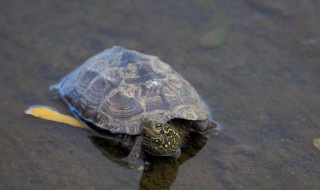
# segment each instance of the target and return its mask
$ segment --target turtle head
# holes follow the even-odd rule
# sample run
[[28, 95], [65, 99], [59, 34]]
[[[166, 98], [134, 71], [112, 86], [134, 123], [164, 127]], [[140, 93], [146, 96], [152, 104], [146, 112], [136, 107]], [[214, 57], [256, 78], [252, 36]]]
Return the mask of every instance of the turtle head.
[[181, 139], [177, 131], [171, 124], [162, 122], [155, 120], [146, 118], [142, 118], [141, 120], [141, 124], [143, 139], [142, 145], [145, 150], [150, 153], [155, 155], [164, 156], [170, 156], [175, 155], [178, 153], [180, 153]]

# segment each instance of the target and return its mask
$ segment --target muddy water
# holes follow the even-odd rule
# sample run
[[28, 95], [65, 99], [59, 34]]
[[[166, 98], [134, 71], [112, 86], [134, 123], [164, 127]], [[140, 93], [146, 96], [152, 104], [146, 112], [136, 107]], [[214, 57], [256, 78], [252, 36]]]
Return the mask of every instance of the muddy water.
[[[173, 189], [318, 189], [320, 185], [320, 152], [312, 144], [312, 140], [320, 137], [320, 67], [319, 63], [320, 57], [320, 2], [312, 0], [282, 0], [278, 1], [256, 0], [246, 0], [238, 1], [220, 0], [214, 1], [206, 0], [173, 2], [169, 1], [68, 1], [38, 1], [32, 0], [20, 1], [0, 1], [0, 181], [0, 189], [142, 189], [146, 188]], [[22, 112], [31, 104], [47, 104], [67, 114], [67, 109], [57, 100], [56, 96], [48, 91], [48, 86], [55, 83], [62, 77], [92, 55], [116, 44], [146, 53], [156, 55], [170, 64], [194, 86], [210, 108], [212, 117], [221, 124], [222, 130], [214, 134], [208, 139], [194, 135], [192, 142], [179, 158], [147, 158], [145, 171], [129, 170], [121, 161], [123, 152], [98, 138], [93, 138], [91, 132], [25, 116]], [[214, 42], [203, 45], [199, 39], [212, 31]], [[217, 35], [214, 30], [222, 26], [227, 26], [222, 34]]]

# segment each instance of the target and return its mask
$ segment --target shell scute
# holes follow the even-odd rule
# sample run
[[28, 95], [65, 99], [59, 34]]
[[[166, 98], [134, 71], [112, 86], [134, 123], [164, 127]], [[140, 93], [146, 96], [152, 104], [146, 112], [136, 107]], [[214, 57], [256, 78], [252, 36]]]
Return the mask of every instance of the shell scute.
[[106, 113], [112, 117], [125, 119], [130, 117], [135, 116], [143, 112], [143, 110], [141, 106], [139, 101], [138, 101], [134, 98], [126, 96], [125, 94], [121, 92], [114, 93], [116, 94], [111, 95], [107, 101], [105, 101], [101, 108], [102, 111]]

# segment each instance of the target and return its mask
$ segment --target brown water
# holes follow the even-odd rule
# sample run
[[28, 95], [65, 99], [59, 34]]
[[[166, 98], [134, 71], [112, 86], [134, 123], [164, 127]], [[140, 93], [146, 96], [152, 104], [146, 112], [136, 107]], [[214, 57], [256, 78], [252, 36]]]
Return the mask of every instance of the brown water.
[[[312, 140], [320, 137], [320, 10], [320, 0], [281, 0], [277, 1], [257, 0], [233, 1], [229, 0], [165, 1], [101, 1], [95, 0], [69, 1], [5, 0], [0, 2], [0, 185], [0, 189], [138, 189], [150, 183], [152, 188], [195, 189], [320, 189], [320, 151], [313, 147]], [[70, 113], [48, 90], [48, 86], [54, 83], [89, 57], [116, 44], [149, 54], [157, 55], [184, 76], [198, 91], [211, 109], [212, 117], [222, 125], [222, 132], [212, 135], [208, 140], [197, 136], [180, 158], [148, 158], [145, 171], [130, 170], [119, 161], [121, 151], [96, 138], [92, 137], [90, 132], [51, 122], [25, 116], [23, 112], [28, 106], [35, 104], [44, 104], [52, 106], [65, 113]], [[227, 32], [220, 36], [219, 43], [203, 47], [199, 38], [222, 25], [227, 27]]]

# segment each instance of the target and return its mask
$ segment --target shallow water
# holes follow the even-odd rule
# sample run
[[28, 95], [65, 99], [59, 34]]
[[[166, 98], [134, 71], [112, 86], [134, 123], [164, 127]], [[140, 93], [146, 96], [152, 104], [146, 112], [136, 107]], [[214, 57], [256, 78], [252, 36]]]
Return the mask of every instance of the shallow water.
[[[320, 137], [320, 67], [319, 63], [320, 57], [320, 2], [313, 0], [281, 0], [277, 1], [257, 0], [232, 1], [228, 0], [168, 1], [87, 1], [40, 1], [30, 0], [20, 1], [0, 1], [0, 91], [0, 189], [139, 189], [149, 181], [155, 187], [181, 189], [320, 189], [320, 151], [313, 146], [312, 140]], [[212, 118], [221, 124], [222, 130], [208, 139], [196, 138], [188, 151], [178, 159], [172, 158], [149, 158], [145, 172], [125, 168], [116, 156], [120, 156], [121, 152], [116, 148], [109, 147], [98, 139], [92, 138], [90, 132], [51, 122], [25, 116], [23, 112], [28, 106], [35, 104], [44, 104], [52, 106], [65, 113], [69, 112], [56, 96], [48, 91], [48, 86], [55, 83], [70, 71], [78, 66], [89, 57], [116, 44], [146, 53], [156, 55], [169, 64], [185, 77], [197, 90], [210, 108]], [[227, 33], [213, 46], [204, 46], [198, 41], [207, 33], [226, 23], [228, 23]]]

